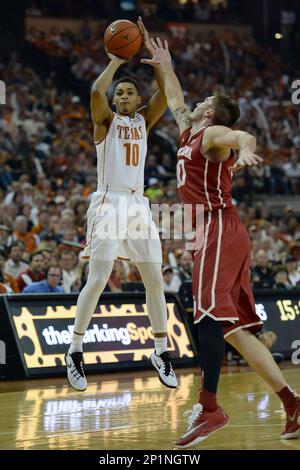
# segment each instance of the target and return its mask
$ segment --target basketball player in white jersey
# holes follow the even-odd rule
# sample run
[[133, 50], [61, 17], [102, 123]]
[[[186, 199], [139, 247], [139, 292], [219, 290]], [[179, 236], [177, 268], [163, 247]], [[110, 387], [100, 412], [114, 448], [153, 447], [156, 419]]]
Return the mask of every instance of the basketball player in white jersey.
[[[128, 258], [137, 265], [146, 289], [147, 308], [154, 336], [155, 351], [150, 355], [150, 362], [157, 371], [161, 382], [168, 387], [175, 388], [178, 384], [167, 352], [167, 311], [163, 288], [163, 282], [161, 270], [162, 260], [161, 246], [156, 227], [152, 219], [148, 199], [143, 196], [145, 159], [147, 150], [147, 139], [149, 131], [164, 113], [167, 107], [161, 72], [155, 73], [159, 88], [152, 96], [147, 106], [138, 111], [141, 105], [141, 98], [138, 85], [133, 79], [125, 77], [116, 82], [113, 100], [116, 111], [112, 111], [107, 100], [106, 93], [112, 82], [115, 73], [125, 61], [108, 54], [111, 60], [109, 64], [93, 85], [91, 96], [91, 112], [94, 125], [94, 138], [97, 154], [98, 189], [92, 196], [88, 214], [87, 242], [84, 256], [89, 258], [89, 274], [87, 282], [78, 299], [76, 316], [72, 340], [69, 350], [65, 357], [69, 382], [72, 387], [81, 391], [86, 389], [87, 383], [83, 368], [83, 338], [96, 307], [99, 298], [106, 285], [112, 270], [114, 259], [120, 256]], [[141, 216], [130, 218], [119, 229], [115, 238], [103, 236], [105, 227], [111, 227], [132, 209], [134, 214], [137, 207]], [[138, 222], [143, 226], [144, 234], [151, 232], [151, 236], [140, 238], [130, 236], [130, 224], [136, 227]], [[151, 56], [153, 51], [148, 35], [140, 18], [139, 24], [144, 36], [145, 45]]]

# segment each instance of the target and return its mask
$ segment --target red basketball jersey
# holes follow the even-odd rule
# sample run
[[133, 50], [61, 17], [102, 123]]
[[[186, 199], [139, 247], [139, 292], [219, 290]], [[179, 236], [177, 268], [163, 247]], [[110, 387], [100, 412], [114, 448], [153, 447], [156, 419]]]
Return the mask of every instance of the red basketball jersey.
[[177, 175], [178, 189], [181, 200], [186, 204], [204, 204], [204, 211], [212, 211], [218, 209], [229, 208], [233, 207], [232, 200], [232, 173], [230, 169], [233, 165], [235, 160], [233, 151], [229, 159], [225, 162], [221, 163], [212, 163], [204, 157], [201, 151], [201, 146], [203, 135], [207, 125], [190, 138], [191, 129], [188, 129], [183, 132], [180, 139], [180, 147], [177, 154]]

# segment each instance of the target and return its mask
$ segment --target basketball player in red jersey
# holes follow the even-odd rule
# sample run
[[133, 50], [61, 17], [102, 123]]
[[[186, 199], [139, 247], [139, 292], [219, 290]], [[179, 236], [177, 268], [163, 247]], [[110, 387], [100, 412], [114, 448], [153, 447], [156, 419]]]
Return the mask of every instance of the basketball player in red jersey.
[[[196, 234], [200, 229], [204, 234], [203, 246], [196, 246], [194, 254], [193, 293], [195, 301], [194, 322], [198, 324], [200, 350], [199, 354], [202, 368], [203, 380], [198, 402], [190, 413], [188, 430], [175, 444], [183, 448], [198, 444], [214, 432], [222, 428], [229, 422], [229, 418], [217, 401], [216, 394], [224, 351], [224, 339], [240, 352], [250, 365], [273, 389], [282, 401], [286, 412], [286, 427], [281, 437], [286, 439], [300, 437], [300, 399], [287, 384], [281, 372], [268, 350], [254, 335], [260, 331], [262, 323], [255, 310], [255, 303], [249, 280], [250, 241], [246, 229], [239, 219], [232, 202], [232, 171], [260, 163], [262, 159], [255, 154], [256, 140], [254, 136], [242, 131], [235, 131], [230, 128], [238, 119], [240, 114], [238, 104], [228, 96], [218, 93], [197, 104], [193, 112], [189, 112], [186, 106], [180, 84], [172, 66], [167, 41], [163, 45], [158, 37], [156, 42], [151, 39], [155, 52], [151, 60], [143, 59], [141, 62], [160, 67], [164, 75], [165, 91], [169, 107], [175, 118], [180, 130], [180, 147], [178, 151], [177, 176], [180, 196], [184, 204], [201, 205], [204, 209], [204, 227], [196, 227]], [[239, 150], [237, 159], [234, 151]]]

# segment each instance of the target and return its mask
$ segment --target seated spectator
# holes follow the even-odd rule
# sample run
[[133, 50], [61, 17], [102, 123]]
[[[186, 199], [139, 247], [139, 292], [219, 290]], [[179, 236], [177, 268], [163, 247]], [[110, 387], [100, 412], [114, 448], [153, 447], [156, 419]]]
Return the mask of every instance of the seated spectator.
[[177, 273], [182, 282], [191, 280], [192, 278], [193, 266], [193, 258], [190, 252], [186, 251], [184, 251], [179, 257], [177, 261], [178, 265], [178, 269]]
[[74, 217], [69, 214], [64, 216], [60, 218], [59, 233], [55, 234], [57, 235], [59, 240], [63, 240], [64, 238], [64, 234], [66, 230], [73, 229], [74, 227]]
[[72, 292], [73, 286], [77, 292], [81, 284], [80, 274], [78, 268], [78, 258], [76, 254], [73, 250], [64, 250], [60, 252], [59, 263], [62, 270], [62, 275], [64, 291], [68, 293]]
[[31, 232], [34, 224], [33, 223], [31, 220], [31, 212], [32, 208], [30, 204], [24, 204], [21, 209], [21, 211], [19, 215], [21, 215], [25, 216], [28, 222], [28, 231]]
[[40, 281], [45, 279], [45, 275], [44, 271], [45, 267], [45, 260], [41, 252], [37, 252], [31, 254], [29, 259], [30, 261], [29, 267], [22, 273], [18, 276], [17, 281], [20, 292], [22, 292], [25, 287], [31, 283]]
[[285, 264], [287, 272], [288, 281], [292, 287], [295, 287], [300, 280], [300, 272], [298, 268], [297, 270], [297, 263], [296, 259], [292, 256], [291, 256], [286, 259]]
[[54, 236], [58, 236], [60, 233], [60, 219], [59, 215], [55, 214], [54, 214], [50, 217], [49, 228], [49, 232]]
[[2, 274], [0, 271], [0, 294], [12, 294], [13, 292], [11, 288], [6, 284]]
[[9, 247], [14, 241], [22, 241], [25, 245], [25, 249], [27, 253], [31, 253], [35, 251], [38, 245], [38, 238], [32, 233], [28, 231], [28, 223], [26, 217], [21, 215], [16, 217], [14, 225], [14, 233], [9, 237], [8, 244]]
[[273, 274], [274, 280], [273, 289], [282, 290], [288, 290], [292, 288], [291, 284], [289, 282], [287, 269], [283, 266], [278, 266], [273, 270]]
[[252, 270], [252, 280], [254, 289], [272, 289], [274, 283], [272, 270], [268, 266], [269, 261], [267, 254], [264, 250], [259, 250], [256, 255], [255, 260], [255, 265]]
[[27, 294], [44, 293], [63, 293], [64, 291], [63, 287], [59, 285], [61, 280], [61, 276], [62, 272], [60, 267], [56, 265], [50, 265], [46, 270], [46, 279], [39, 282], [34, 282], [24, 288], [23, 293]]
[[22, 260], [24, 252], [24, 243], [17, 241], [12, 243], [9, 250], [9, 256], [5, 264], [4, 272], [11, 275], [15, 279], [23, 272], [28, 268], [28, 264]]
[[47, 210], [51, 221], [51, 217], [55, 215], [57, 216], [59, 215], [56, 203], [55, 204], [54, 200], [52, 200], [47, 203]]
[[74, 244], [79, 243], [79, 241], [80, 241], [75, 227], [67, 229], [66, 229], [63, 235], [61, 242], [62, 244], [66, 241], [70, 242], [74, 242]]
[[121, 285], [122, 281], [120, 273], [118, 271], [118, 260], [115, 260], [113, 267], [112, 272], [105, 288], [105, 291], [117, 292], [121, 292], [122, 290]]
[[23, 202], [31, 208], [33, 204], [33, 200], [34, 188], [30, 183], [26, 182], [22, 184], [21, 189], [21, 190], [23, 194]]
[[172, 267], [168, 265], [167, 265], [162, 268], [163, 279], [163, 284], [164, 292], [178, 292], [181, 284], [182, 282], [179, 277], [175, 274], [174, 273]]
[[41, 242], [39, 246], [39, 251], [48, 251], [54, 253], [56, 252], [58, 243], [54, 236], [47, 234], [42, 236], [41, 237]]
[[267, 255], [269, 262], [272, 261], [276, 261], [276, 253], [274, 240], [271, 238], [273, 237], [265, 236], [262, 241], [261, 239], [260, 246], [261, 248]]
[[134, 263], [130, 263], [129, 266], [129, 272], [127, 275], [127, 280], [133, 282], [142, 282], [141, 276], [138, 270], [138, 269]]
[[32, 233], [35, 234], [39, 235], [43, 233], [45, 234], [49, 232], [49, 227], [50, 217], [49, 212], [45, 209], [43, 210], [41, 210], [38, 215], [38, 224], [33, 226], [31, 230]]
[[7, 258], [7, 254], [5, 250], [1, 248], [0, 253], [0, 266], [1, 280], [0, 282], [10, 289], [12, 294], [13, 293], [19, 293], [19, 290], [18, 285], [14, 277], [9, 274], [4, 272], [4, 269]]
[[55, 261], [55, 258], [54, 253], [52, 249], [42, 248], [40, 244], [40, 251], [42, 254], [44, 258], [45, 262], [45, 270], [51, 265], [53, 265]]

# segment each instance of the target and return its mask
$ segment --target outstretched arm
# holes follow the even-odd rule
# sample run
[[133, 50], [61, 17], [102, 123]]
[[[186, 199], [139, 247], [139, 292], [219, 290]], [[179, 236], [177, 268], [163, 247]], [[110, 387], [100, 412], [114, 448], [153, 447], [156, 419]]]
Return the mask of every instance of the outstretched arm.
[[142, 59], [142, 63], [148, 64], [154, 66], [155, 68], [159, 67], [163, 73], [164, 83], [164, 87], [168, 105], [175, 118], [181, 134], [183, 131], [191, 126], [189, 118], [189, 113], [185, 102], [181, 86], [173, 68], [167, 42], [165, 40], [163, 45], [159, 37], [156, 42], [151, 38], [151, 43], [154, 51], [152, 59]]
[[111, 61], [102, 73], [96, 80], [93, 85], [91, 93], [91, 113], [94, 125], [94, 141], [97, 143], [104, 139], [113, 115], [113, 113], [109, 105], [106, 93], [113, 80], [114, 75], [118, 69], [125, 61], [109, 54], [108, 54]]
[[[167, 101], [164, 88], [164, 82], [162, 70], [156, 66], [155, 71], [155, 75], [157, 83], [159, 88], [155, 92], [150, 99], [147, 106], [143, 109], [143, 113], [146, 121], [147, 133], [152, 126], [156, 123], [165, 112], [167, 108]], [[150, 39], [149, 34], [140, 16], [138, 20], [138, 25], [142, 34], [143, 38], [143, 42], [145, 47], [149, 54], [150, 58], [152, 58], [154, 53], [154, 49], [151, 43]]]
[[206, 129], [202, 141], [202, 147], [207, 158], [211, 161], [218, 163], [227, 160], [229, 155], [230, 155], [229, 150], [233, 149], [235, 150], [239, 150], [239, 156], [232, 169], [234, 171], [239, 170], [245, 166], [249, 166], [256, 165], [264, 160], [262, 158], [255, 154], [256, 148], [256, 138], [247, 132], [237, 130], [233, 130], [225, 126], [211, 126]]

